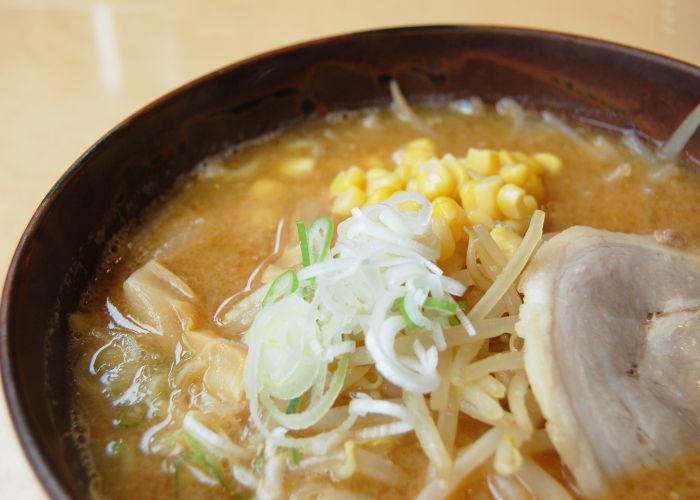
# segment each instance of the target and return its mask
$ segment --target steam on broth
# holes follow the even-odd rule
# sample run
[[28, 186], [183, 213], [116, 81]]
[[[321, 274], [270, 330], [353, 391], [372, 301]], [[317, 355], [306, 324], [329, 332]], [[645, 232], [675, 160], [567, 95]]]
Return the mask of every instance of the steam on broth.
[[546, 420], [556, 421], [530, 379], [535, 370], [526, 363], [530, 323], [517, 325], [522, 302], [521, 273], [540, 246], [552, 247], [571, 225], [648, 235], [692, 260], [700, 247], [700, 178], [671, 159], [675, 143], [663, 149], [662, 161], [639, 138], [578, 125], [575, 129], [548, 112], [541, 116], [523, 111], [515, 101], [503, 98], [494, 109], [475, 99], [411, 109], [393, 84], [394, 109], [371, 109], [309, 121], [203, 162], [137, 223], [117, 236], [79, 310], [71, 317], [72, 399], [75, 439], [92, 474], [94, 495], [118, 498], [195, 497], [213, 496], [323, 498], [338, 496], [396, 498], [415, 497], [552, 498], [607, 494], [649, 481], [658, 488], [636, 489], [641, 496], [673, 491], [680, 497], [697, 491], [697, 453], [691, 449], [658, 464], [612, 475], [601, 490], [586, 490], [586, 477], [571, 467], [562, 436], [549, 437]]

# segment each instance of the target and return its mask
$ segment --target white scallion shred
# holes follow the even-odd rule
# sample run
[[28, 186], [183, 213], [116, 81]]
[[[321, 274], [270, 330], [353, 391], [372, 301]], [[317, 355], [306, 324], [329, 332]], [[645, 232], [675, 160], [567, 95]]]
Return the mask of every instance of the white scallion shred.
[[679, 154], [696, 131], [700, 126], [700, 102], [686, 117], [673, 134], [659, 150], [657, 154], [658, 158], [665, 161], [675, 158]]

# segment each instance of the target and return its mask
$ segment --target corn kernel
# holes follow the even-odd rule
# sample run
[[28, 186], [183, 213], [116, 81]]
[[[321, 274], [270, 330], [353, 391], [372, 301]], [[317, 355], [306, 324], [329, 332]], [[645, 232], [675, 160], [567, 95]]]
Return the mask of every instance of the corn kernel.
[[395, 190], [400, 190], [404, 186], [398, 174], [386, 170], [381, 168], [376, 168], [374, 169], [370, 169], [366, 174], [366, 193], [371, 194], [378, 189], [384, 187], [391, 187]]
[[455, 246], [455, 242], [450, 229], [448, 222], [440, 216], [434, 215], [432, 219], [432, 228], [433, 232], [437, 237], [440, 243], [440, 256], [439, 260], [442, 261], [446, 260], [454, 254]]
[[474, 196], [476, 207], [478, 210], [486, 214], [493, 219], [500, 219], [502, 216], [497, 204], [497, 195], [500, 189], [503, 185], [503, 180], [496, 175], [477, 180], [474, 187]]
[[[456, 183], [456, 187], [461, 186], [465, 182], [471, 179], [463, 163], [450, 154], [445, 154], [441, 160], [443, 164], [449, 171], [454, 179]], [[457, 189], [455, 193], [458, 197]]]
[[543, 184], [541, 178], [534, 174], [530, 173], [525, 183], [522, 187], [529, 194], [535, 197], [540, 202], [544, 200], [545, 194], [545, 189]]
[[443, 196], [435, 199], [432, 204], [433, 208], [433, 215], [441, 217], [448, 223], [454, 240], [459, 241], [465, 240], [467, 236], [463, 228], [469, 223], [466, 213], [462, 207], [452, 198]]
[[417, 166], [427, 160], [436, 156], [436, 145], [431, 139], [425, 138], [419, 138], [408, 143], [405, 147], [400, 159], [397, 172], [404, 182], [408, 182], [412, 178], [416, 176], [416, 170]]
[[526, 213], [528, 217], [531, 216], [538, 207], [539, 206], [537, 201], [534, 196], [530, 195], [526, 195], [524, 198], [524, 204], [526, 209]]
[[336, 198], [333, 204], [332, 211], [337, 214], [344, 216], [349, 216], [351, 212], [352, 208], [360, 206], [366, 201], [366, 194], [362, 190], [355, 186], [350, 186], [347, 191]]
[[476, 204], [474, 196], [474, 186], [476, 185], [476, 181], [470, 180], [460, 185], [459, 190], [459, 194], [462, 206], [466, 212], [468, 212], [476, 209]]
[[425, 195], [428, 199], [432, 200], [441, 196], [450, 196], [455, 189], [456, 185], [455, 181], [450, 172], [438, 159], [431, 159], [419, 165], [417, 177], [418, 183], [418, 191]]
[[418, 212], [422, 209], [423, 205], [413, 200], [407, 200], [397, 204], [396, 206], [399, 210], [411, 212]]
[[311, 172], [315, 167], [315, 159], [308, 157], [295, 157], [284, 160], [279, 166], [279, 171], [285, 175], [292, 176], [307, 174]]
[[528, 179], [528, 168], [522, 164], [508, 164], [510, 165], [505, 165], [500, 169], [499, 174], [504, 181], [504, 182], [522, 187]]
[[364, 171], [357, 166], [353, 165], [347, 169], [338, 173], [331, 185], [330, 190], [333, 195], [338, 195], [347, 191], [350, 186], [354, 186], [364, 191], [366, 183], [366, 176]]
[[486, 214], [478, 210], [472, 210], [467, 213], [467, 217], [471, 226], [473, 226], [477, 224], [481, 224], [489, 228], [493, 227], [494, 223], [493, 219]]
[[530, 220], [530, 216], [524, 218], [515, 220], [508, 220], [503, 222], [503, 225], [507, 227], [514, 232], [519, 235], [523, 236], [527, 230], [529, 226]]
[[269, 198], [277, 196], [284, 192], [284, 185], [279, 181], [267, 178], [260, 178], [254, 182], [251, 188], [253, 193], [256, 198]]
[[385, 163], [377, 156], [373, 155], [370, 155], [365, 158], [364, 164], [368, 169], [383, 168], [385, 167]]
[[562, 164], [561, 159], [554, 155], [550, 153], [542, 152], [544, 153], [537, 153], [533, 155], [533, 159], [543, 166], [549, 173], [558, 173], [561, 169]]
[[544, 167], [538, 162], [531, 157], [519, 151], [515, 151], [510, 153], [515, 161], [525, 165], [531, 173], [540, 176], [544, 171]]
[[497, 200], [497, 204], [500, 211], [509, 219], [519, 219], [525, 217], [527, 214], [527, 209], [524, 200], [527, 194], [522, 188], [513, 184], [506, 184], [498, 190]]
[[483, 175], [492, 175], [497, 173], [500, 166], [499, 155], [495, 151], [470, 148], [467, 153], [465, 161], [468, 169], [471, 169]]
[[489, 233], [496, 244], [504, 253], [506, 257], [510, 259], [523, 241], [522, 237], [505, 226], [495, 226]]
[[512, 165], [517, 163], [516, 161], [511, 154], [511, 152], [504, 150], [502, 150], [498, 152], [498, 154], [499, 160], [501, 165]]
[[370, 205], [382, 202], [390, 197], [397, 191], [394, 187], [390, 186], [384, 186], [378, 188], [371, 193], [367, 198], [364, 204], [366, 205]]

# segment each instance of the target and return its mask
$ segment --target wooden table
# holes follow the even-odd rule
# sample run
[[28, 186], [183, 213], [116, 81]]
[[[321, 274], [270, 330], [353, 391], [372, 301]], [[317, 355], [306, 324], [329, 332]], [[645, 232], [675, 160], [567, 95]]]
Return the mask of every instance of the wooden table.
[[[534, 27], [583, 34], [632, 45], [700, 64], [700, 0], [516, 0], [483, 2], [475, 0], [355, 0], [351, 2], [298, 0], [294, 1], [186, 0], [107, 0], [96, 2], [69, 0], [0, 0], [0, 115], [3, 121], [0, 131], [0, 268], [6, 269], [19, 236], [41, 198], [75, 158], [115, 124], [160, 95], [204, 73], [244, 57], [294, 42], [344, 32], [397, 25], [471, 23]], [[19, 448], [3, 401], [0, 408], [0, 498], [40, 498], [45, 496]]]

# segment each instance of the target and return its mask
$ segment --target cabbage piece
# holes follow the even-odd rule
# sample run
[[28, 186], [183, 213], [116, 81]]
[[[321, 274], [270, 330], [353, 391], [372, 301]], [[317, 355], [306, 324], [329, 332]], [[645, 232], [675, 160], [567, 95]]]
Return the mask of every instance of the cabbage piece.
[[208, 365], [204, 375], [204, 383], [207, 390], [212, 394], [224, 401], [233, 403], [244, 401], [244, 371], [246, 355], [244, 349], [230, 341], [224, 340], [209, 343], [202, 354], [207, 357]]
[[152, 260], [136, 271], [126, 280], [123, 286], [126, 300], [135, 318], [143, 325], [150, 335], [148, 340], [154, 340], [159, 347], [169, 350], [173, 348], [181, 333], [192, 328], [195, 322], [196, 313], [194, 292], [179, 278], [173, 273], [157, 262]]

